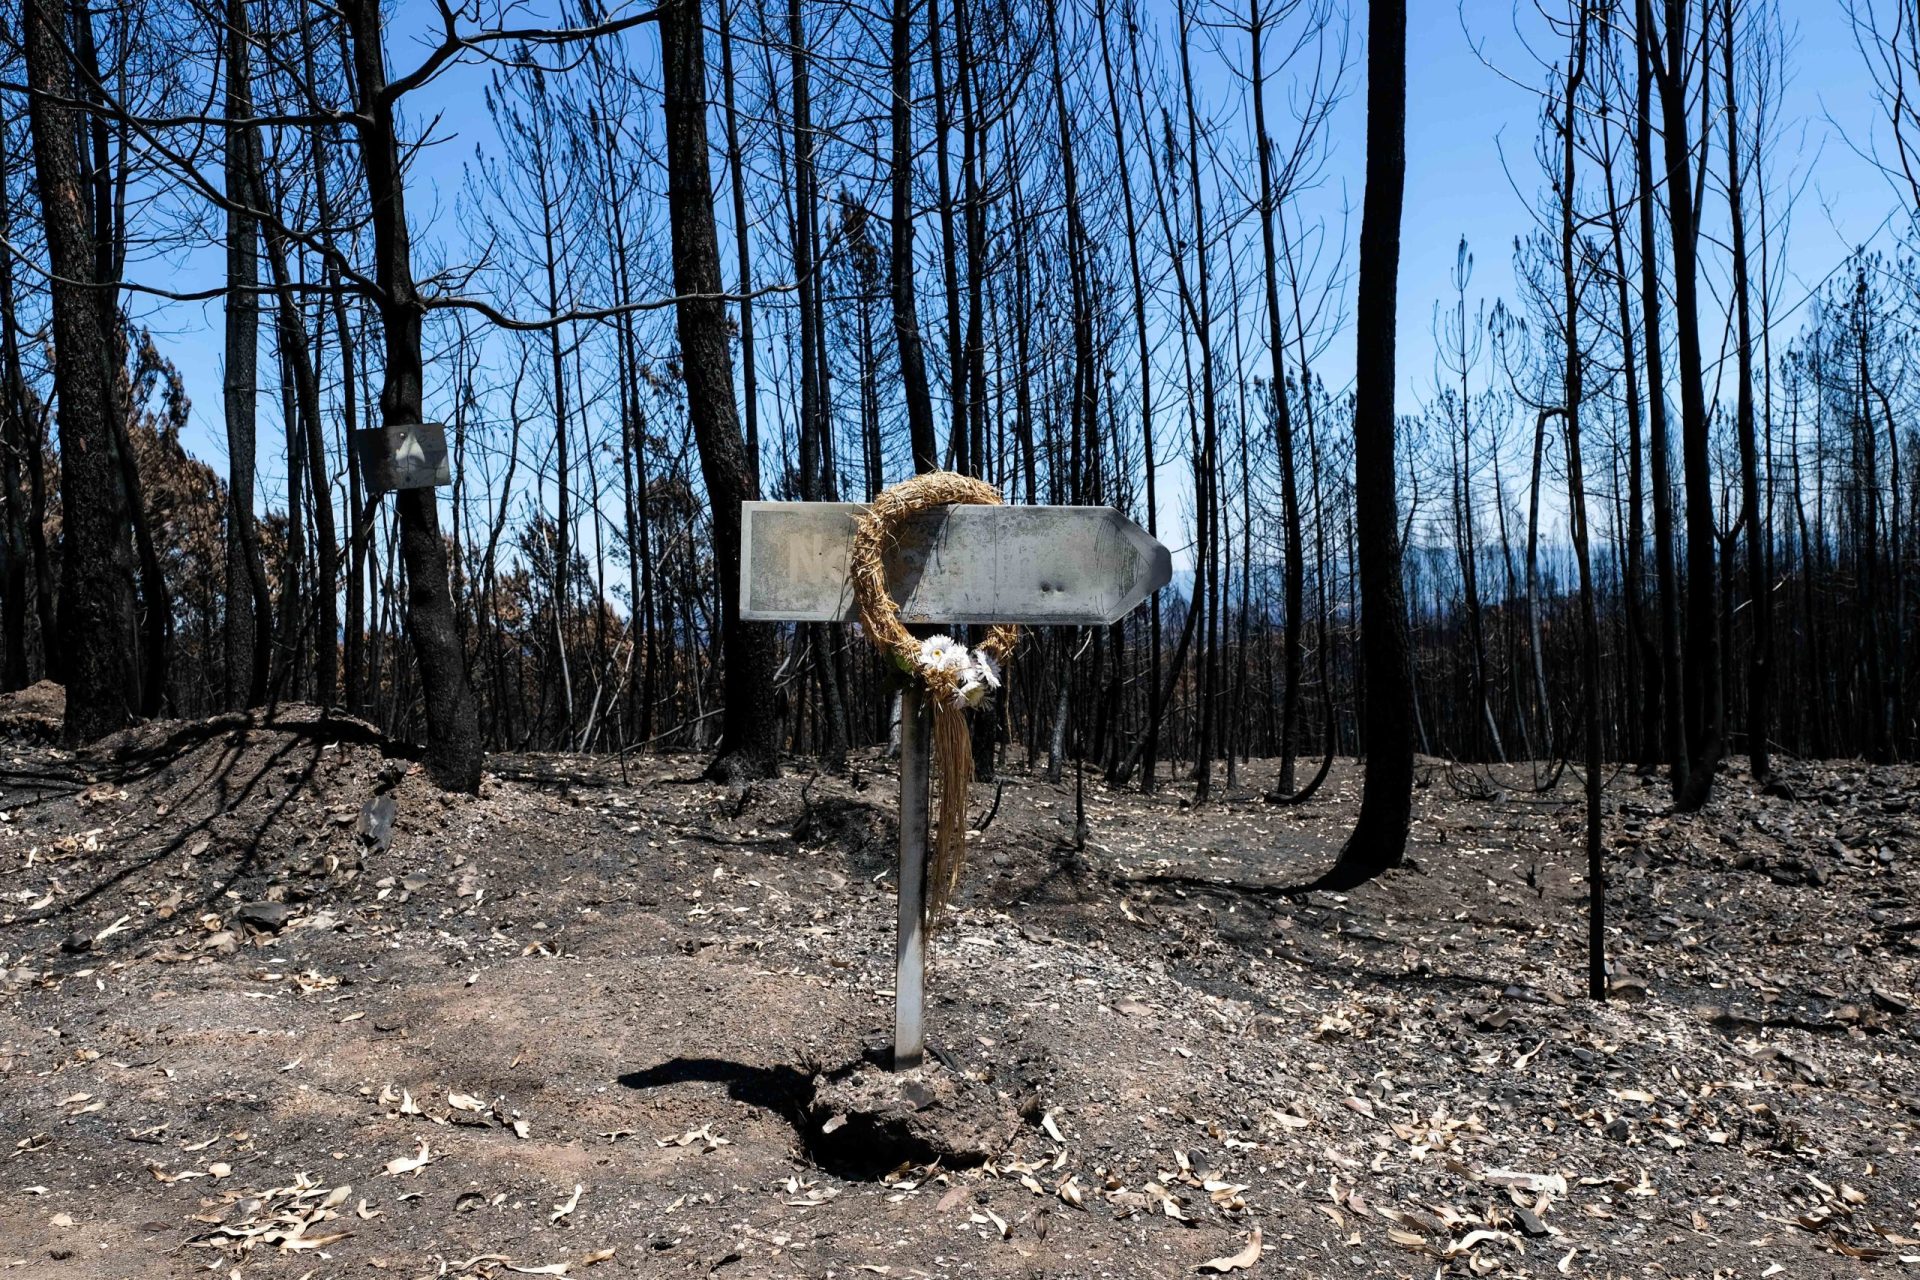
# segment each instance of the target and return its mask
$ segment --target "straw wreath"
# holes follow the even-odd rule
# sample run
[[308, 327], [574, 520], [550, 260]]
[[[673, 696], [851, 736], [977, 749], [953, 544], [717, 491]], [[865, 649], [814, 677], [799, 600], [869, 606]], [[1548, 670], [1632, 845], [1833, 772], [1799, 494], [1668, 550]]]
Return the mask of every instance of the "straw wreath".
[[922, 512], [955, 504], [996, 505], [1002, 501], [997, 489], [985, 482], [952, 472], [927, 472], [884, 490], [858, 520], [850, 557], [851, 577], [860, 620], [871, 642], [910, 678], [922, 686], [931, 700], [934, 719], [935, 772], [940, 784], [940, 804], [928, 877], [929, 919], [949, 902], [964, 869], [967, 794], [973, 779], [972, 748], [964, 709], [978, 704], [1001, 683], [1000, 668], [1018, 640], [1017, 626], [993, 626], [982, 644], [972, 651], [950, 636], [915, 637], [904, 627], [886, 582], [885, 557], [905, 523]]

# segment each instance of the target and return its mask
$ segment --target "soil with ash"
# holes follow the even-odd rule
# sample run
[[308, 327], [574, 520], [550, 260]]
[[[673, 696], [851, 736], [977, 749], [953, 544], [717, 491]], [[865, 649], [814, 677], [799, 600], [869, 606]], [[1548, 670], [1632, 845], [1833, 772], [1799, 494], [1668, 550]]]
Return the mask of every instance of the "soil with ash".
[[1821, 1276], [1919, 1266], [1915, 771], [1795, 763], [1765, 792], [1729, 771], [1703, 814], [1670, 815], [1660, 784], [1625, 771], [1608, 778], [1613, 1000], [1584, 999], [1585, 903], [1577, 778], [1538, 793], [1526, 766], [1485, 773], [1424, 762], [1409, 867], [1347, 895], [1278, 893], [1328, 865], [1353, 815], [1359, 772], [1343, 762], [1311, 804], [1276, 808], [1251, 789], [1196, 807], [1184, 782], [1149, 798], [1085, 782], [1085, 844], [1074, 849], [1075, 788], [1020, 771], [980, 786], [966, 887], [931, 947], [930, 1064], [906, 1079], [885, 1070], [892, 1015], [894, 771], [875, 754], [733, 792], [702, 782], [695, 758], [497, 757], [478, 797], [444, 797], [364, 724], [307, 710], [144, 727], [79, 755], [55, 749], [1, 707], [0, 940], [0, 1270], [47, 1277], [274, 1276], [1172, 1277], [1205, 1268], [1245, 1275]]

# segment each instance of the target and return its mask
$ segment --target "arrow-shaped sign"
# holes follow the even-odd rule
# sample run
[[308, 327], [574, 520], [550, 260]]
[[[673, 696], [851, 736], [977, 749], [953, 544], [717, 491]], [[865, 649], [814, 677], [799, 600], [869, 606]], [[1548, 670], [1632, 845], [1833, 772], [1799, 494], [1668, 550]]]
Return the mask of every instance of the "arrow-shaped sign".
[[[1117, 621], [1172, 578], [1171, 552], [1127, 517], [1108, 507], [957, 505], [925, 513], [905, 525], [887, 558], [887, 574], [904, 623], [1018, 623], [1030, 625], [1098, 625]], [[859, 504], [744, 502], [740, 615], [752, 621], [839, 621], [856, 617], [848, 567], [855, 522], [865, 509]]]
[[[1103, 507], [956, 505], [929, 511], [904, 524], [886, 555], [886, 575], [903, 621], [918, 624], [1011, 623], [1030, 625], [1100, 625], [1117, 621], [1172, 578], [1169, 550], [1118, 511]], [[857, 504], [750, 502], [742, 504], [741, 617], [754, 621], [838, 621], [856, 617], [849, 573], [851, 546], [862, 507]], [[927, 815], [932, 728], [923, 688], [909, 682], [900, 701], [900, 860], [896, 970], [895, 1070], [917, 1069], [924, 1059], [925, 1005]]]

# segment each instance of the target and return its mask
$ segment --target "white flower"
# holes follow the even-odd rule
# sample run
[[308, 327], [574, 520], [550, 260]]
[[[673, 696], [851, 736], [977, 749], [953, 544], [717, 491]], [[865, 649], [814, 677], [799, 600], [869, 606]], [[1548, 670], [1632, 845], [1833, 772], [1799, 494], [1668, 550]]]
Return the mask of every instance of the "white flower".
[[988, 689], [996, 690], [1000, 688], [1002, 682], [997, 663], [985, 650], [976, 650], [973, 655], [974, 661], [973, 672], [976, 679]]
[[949, 636], [936, 634], [921, 641], [917, 658], [919, 665], [935, 671], [960, 672], [968, 666], [967, 652], [964, 646]]
[[987, 691], [987, 686], [978, 680], [971, 671], [958, 688], [955, 695], [955, 706], [977, 707], [984, 701]]

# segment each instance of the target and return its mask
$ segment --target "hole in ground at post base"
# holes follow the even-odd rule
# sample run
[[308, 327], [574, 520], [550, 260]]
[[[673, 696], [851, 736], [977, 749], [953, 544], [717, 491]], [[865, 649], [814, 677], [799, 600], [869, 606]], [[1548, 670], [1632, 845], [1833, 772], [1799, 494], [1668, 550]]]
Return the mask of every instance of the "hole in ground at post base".
[[880, 1181], [904, 1168], [938, 1165], [945, 1169], [973, 1168], [1005, 1152], [1021, 1128], [1025, 1106], [990, 1085], [953, 1071], [932, 1056], [921, 1070], [897, 1074], [887, 1069], [888, 1051], [869, 1051], [837, 1066], [776, 1064], [759, 1065], [719, 1058], [676, 1058], [618, 1077], [618, 1084], [643, 1092], [690, 1084], [721, 1085], [730, 1097], [778, 1116], [793, 1127], [801, 1153], [817, 1169], [846, 1181]]

